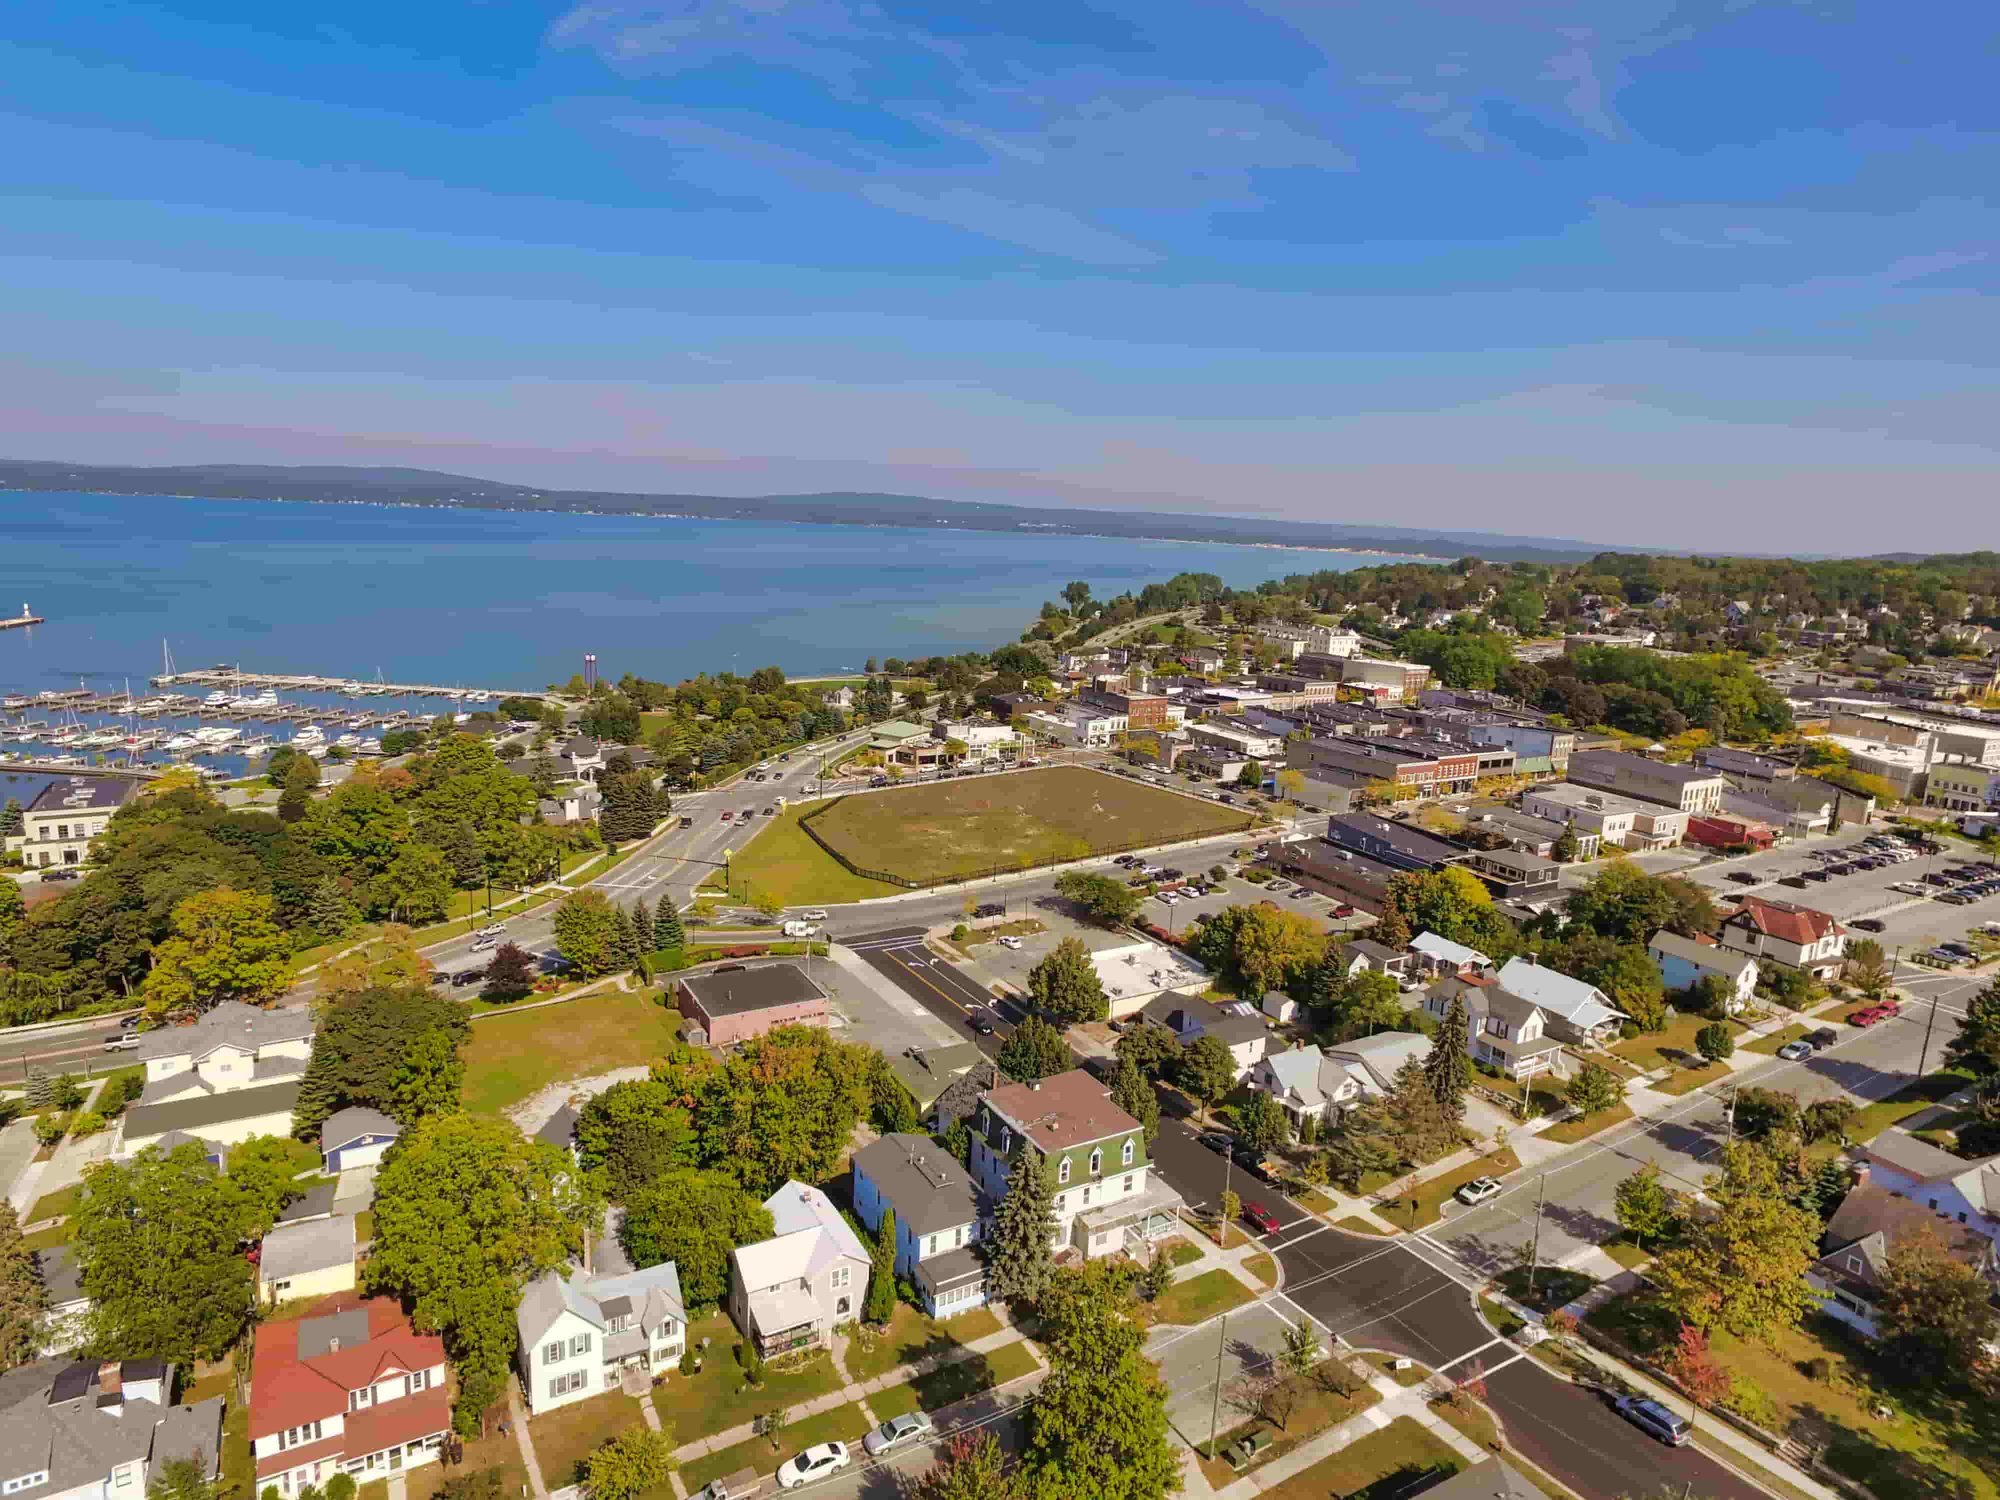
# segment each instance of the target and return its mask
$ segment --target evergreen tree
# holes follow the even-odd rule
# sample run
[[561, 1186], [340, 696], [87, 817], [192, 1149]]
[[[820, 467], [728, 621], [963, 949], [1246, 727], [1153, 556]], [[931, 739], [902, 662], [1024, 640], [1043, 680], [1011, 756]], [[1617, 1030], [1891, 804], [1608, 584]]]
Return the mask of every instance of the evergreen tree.
[[662, 893], [655, 910], [655, 926], [654, 939], [657, 950], [669, 950], [685, 948], [686, 936], [673, 894], [670, 890]]
[[21, 831], [24, 824], [24, 809], [18, 798], [9, 797], [0, 811], [0, 837], [18, 835]]
[[33, 1360], [39, 1352], [42, 1319], [48, 1309], [48, 1297], [33, 1254], [25, 1245], [14, 1208], [4, 1198], [0, 1198], [0, 1369], [10, 1369]]
[[304, 817], [320, 780], [319, 769], [315, 761], [309, 756], [297, 755], [286, 769], [284, 783], [277, 809], [278, 818], [285, 823], [295, 823]]
[[994, 1293], [1014, 1303], [1033, 1305], [1047, 1288], [1054, 1270], [1050, 1242], [1055, 1231], [1051, 1172], [1044, 1158], [1024, 1142], [1018, 1146], [1015, 1163], [987, 1245], [990, 1267], [989, 1284]]
[[2000, 1077], [2000, 977], [1988, 982], [1969, 1002], [1958, 1032], [1945, 1048], [1944, 1059], [1947, 1065], [1961, 1069], [1977, 1080], [1983, 1081]]
[[356, 914], [338, 880], [330, 876], [319, 881], [313, 889], [308, 910], [308, 920], [314, 932], [326, 939], [334, 939], [345, 935], [354, 925]]
[[642, 954], [652, 953], [656, 947], [656, 933], [653, 915], [642, 901], [635, 901], [630, 909], [630, 918], [638, 950]]
[[895, 1270], [897, 1222], [893, 1207], [885, 1207], [871, 1252], [871, 1273], [864, 1311], [866, 1321], [879, 1325], [886, 1325], [892, 1316], [896, 1303]]
[[1111, 1096], [1114, 1103], [1142, 1125], [1149, 1146], [1158, 1134], [1160, 1119], [1160, 1105], [1154, 1089], [1131, 1059], [1121, 1061], [1111, 1083]]
[[1426, 1082], [1441, 1109], [1453, 1119], [1461, 1118], [1464, 1111], [1464, 1095], [1470, 1083], [1471, 1065], [1467, 1049], [1469, 1019], [1463, 996], [1460, 992], [1454, 994], [1423, 1065]]
[[461, 820], [446, 831], [442, 850], [450, 867], [454, 883], [461, 889], [472, 889], [482, 884], [487, 875], [484, 857], [476, 831], [471, 822]]
[[623, 970], [635, 966], [641, 953], [631, 913], [625, 908], [614, 905], [612, 909], [614, 929], [613, 946], [616, 961], [614, 967]]

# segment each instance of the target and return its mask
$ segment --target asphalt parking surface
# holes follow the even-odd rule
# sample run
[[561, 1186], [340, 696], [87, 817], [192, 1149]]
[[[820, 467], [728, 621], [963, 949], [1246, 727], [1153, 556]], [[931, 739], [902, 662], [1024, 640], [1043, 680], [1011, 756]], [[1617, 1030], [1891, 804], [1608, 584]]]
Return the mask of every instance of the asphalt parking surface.
[[[1000, 1006], [984, 988], [927, 949], [923, 927], [905, 926], [853, 934], [835, 934], [835, 940], [855, 953], [868, 965], [953, 1028], [957, 1034], [974, 1043], [989, 1057], [996, 1056], [1020, 1015], [1014, 1006]], [[991, 1035], [981, 1035], [972, 1024], [974, 1015], [982, 1016], [994, 1028]]]

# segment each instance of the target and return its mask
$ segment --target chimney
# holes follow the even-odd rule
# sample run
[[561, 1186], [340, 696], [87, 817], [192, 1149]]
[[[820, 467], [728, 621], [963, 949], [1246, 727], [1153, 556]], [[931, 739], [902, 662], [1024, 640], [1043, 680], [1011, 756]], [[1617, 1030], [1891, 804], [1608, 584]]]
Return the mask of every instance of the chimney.
[[108, 1361], [100, 1364], [98, 1371], [98, 1381], [100, 1392], [107, 1396], [118, 1396], [122, 1394], [122, 1368], [119, 1362]]
[[340, 1338], [337, 1334], [329, 1337], [328, 1344], [328, 1353], [337, 1353], [341, 1347], [341, 1342]]
[[1029, 1085], [1030, 1091], [1039, 1092], [1042, 1086], [1040, 1079], [1030, 1080]]

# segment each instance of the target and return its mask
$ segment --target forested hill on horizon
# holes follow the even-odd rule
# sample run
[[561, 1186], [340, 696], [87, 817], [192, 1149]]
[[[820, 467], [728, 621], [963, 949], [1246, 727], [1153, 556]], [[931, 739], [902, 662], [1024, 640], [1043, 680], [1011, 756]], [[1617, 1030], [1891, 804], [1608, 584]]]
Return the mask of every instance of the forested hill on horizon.
[[65, 491], [230, 499], [415, 505], [448, 508], [675, 515], [705, 518], [822, 524], [915, 526], [934, 524], [994, 532], [1085, 535], [1389, 552], [1448, 560], [1472, 553], [1491, 560], [1555, 564], [1585, 560], [1613, 547], [1559, 538], [1135, 510], [1030, 506], [889, 494], [823, 493], [736, 497], [690, 494], [548, 489], [429, 470], [389, 467], [231, 465], [125, 466], [0, 459], [0, 491]]

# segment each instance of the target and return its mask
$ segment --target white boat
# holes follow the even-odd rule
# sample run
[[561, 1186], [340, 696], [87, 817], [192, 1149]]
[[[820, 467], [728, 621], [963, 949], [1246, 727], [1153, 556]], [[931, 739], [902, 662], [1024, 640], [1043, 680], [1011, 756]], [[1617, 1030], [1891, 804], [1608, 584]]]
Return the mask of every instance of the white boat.
[[354, 751], [361, 743], [361, 736], [357, 733], [349, 732], [341, 735], [334, 741], [334, 745], [346, 751]]
[[35, 700], [31, 697], [23, 694], [7, 695], [4, 699], [0, 699], [0, 709], [21, 709], [31, 706]]
[[199, 745], [211, 748], [219, 748], [230, 744], [241, 737], [242, 733], [241, 729], [219, 726], [203, 727], [196, 731], [194, 737]]
[[346, 727], [351, 730], [363, 729], [369, 726], [370, 721], [367, 716], [357, 716], [345, 722]]
[[301, 747], [301, 752], [311, 758], [317, 760], [324, 759], [327, 753], [327, 747], [323, 744], [314, 743]]
[[294, 734], [290, 742], [294, 749], [310, 752], [313, 747], [323, 747], [326, 741], [325, 731], [315, 723], [309, 723], [299, 728]]
[[232, 700], [230, 695], [220, 690], [216, 690], [208, 694], [203, 700], [203, 706], [210, 709], [217, 709], [229, 706]]
[[280, 701], [276, 694], [268, 689], [258, 693], [235, 699], [232, 706], [241, 710], [256, 712], [272, 710], [281, 706]]
[[473, 703], [485, 703], [490, 702], [492, 697], [491, 693], [485, 690], [477, 690], [466, 693], [466, 701]]
[[172, 752], [180, 752], [195, 749], [199, 743], [193, 734], [182, 733], [164, 742], [161, 749]]

